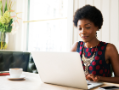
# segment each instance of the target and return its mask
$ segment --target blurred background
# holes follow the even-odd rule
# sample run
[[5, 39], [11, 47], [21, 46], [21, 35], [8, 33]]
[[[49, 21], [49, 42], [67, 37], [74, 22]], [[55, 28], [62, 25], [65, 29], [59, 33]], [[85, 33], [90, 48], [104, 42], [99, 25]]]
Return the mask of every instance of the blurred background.
[[[116, 46], [119, 51], [119, 0], [10, 0], [17, 3], [12, 7], [17, 11], [15, 12], [23, 12], [17, 16], [23, 19], [19, 20], [19, 25], [17, 26], [17, 30], [14, 34], [12, 33], [9, 34], [9, 41], [7, 50], [20, 51], [70, 51], [70, 49], [73, 43], [80, 40], [82, 39], [78, 36], [78, 30], [77, 28], [73, 26], [73, 16], [75, 11], [79, 8], [87, 4], [93, 5], [93, 6], [97, 7], [101, 11], [103, 15], [104, 21], [102, 28], [97, 33], [98, 39], [105, 42], [112, 43]], [[2, 0], [4, 1], [6, 0]]]

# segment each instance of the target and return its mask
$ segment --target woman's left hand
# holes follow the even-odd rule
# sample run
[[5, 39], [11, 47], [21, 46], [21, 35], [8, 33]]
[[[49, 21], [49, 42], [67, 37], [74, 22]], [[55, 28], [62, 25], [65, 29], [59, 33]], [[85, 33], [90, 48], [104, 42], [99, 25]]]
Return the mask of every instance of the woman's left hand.
[[96, 76], [92, 74], [87, 74], [86, 77], [86, 79], [92, 81], [96, 82], [100, 81], [100, 76]]

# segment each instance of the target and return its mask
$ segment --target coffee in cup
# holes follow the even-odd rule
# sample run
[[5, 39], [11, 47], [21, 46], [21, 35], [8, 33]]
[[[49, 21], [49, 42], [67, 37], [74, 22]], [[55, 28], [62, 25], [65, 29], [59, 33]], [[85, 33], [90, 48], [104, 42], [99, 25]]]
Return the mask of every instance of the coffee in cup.
[[9, 69], [10, 77], [13, 78], [20, 78], [21, 74], [22, 74], [23, 70], [22, 68], [11, 68]]

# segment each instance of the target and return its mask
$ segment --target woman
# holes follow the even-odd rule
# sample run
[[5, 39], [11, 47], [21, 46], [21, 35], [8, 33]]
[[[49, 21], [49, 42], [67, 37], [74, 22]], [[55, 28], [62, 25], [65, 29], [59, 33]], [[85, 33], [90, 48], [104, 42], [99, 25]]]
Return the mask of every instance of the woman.
[[[118, 53], [116, 48], [113, 44], [107, 43], [100, 41], [95, 37], [97, 37], [97, 33], [96, 33], [101, 27], [103, 23], [103, 18], [101, 13], [96, 7], [89, 5], [87, 5], [79, 9], [75, 12], [74, 18], [73, 22], [75, 27], [76, 26], [78, 29], [79, 35], [82, 39], [83, 41], [76, 42], [73, 46], [71, 50], [71, 51], [75, 52], [75, 51], [79, 52], [80, 55], [82, 59], [82, 64], [86, 75], [86, 79], [98, 82], [98, 81], [109, 82], [115, 83], [119, 83], [119, 58]], [[113, 69], [115, 76], [113, 77], [111, 77], [112, 70]], [[112, 69], [111, 68], [112, 66]]]

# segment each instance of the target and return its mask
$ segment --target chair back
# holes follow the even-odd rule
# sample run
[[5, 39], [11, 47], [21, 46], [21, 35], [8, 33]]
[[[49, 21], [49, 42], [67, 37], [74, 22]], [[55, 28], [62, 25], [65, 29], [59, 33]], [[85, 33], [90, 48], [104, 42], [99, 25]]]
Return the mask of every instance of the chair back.
[[28, 52], [21, 52], [15, 51], [17, 52], [13, 51], [0, 51], [0, 71], [8, 71], [10, 67], [11, 68], [23, 68], [23, 71], [27, 71], [28, 63], [29, 63], [30, 53]]

